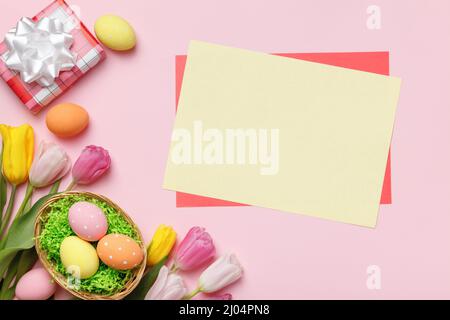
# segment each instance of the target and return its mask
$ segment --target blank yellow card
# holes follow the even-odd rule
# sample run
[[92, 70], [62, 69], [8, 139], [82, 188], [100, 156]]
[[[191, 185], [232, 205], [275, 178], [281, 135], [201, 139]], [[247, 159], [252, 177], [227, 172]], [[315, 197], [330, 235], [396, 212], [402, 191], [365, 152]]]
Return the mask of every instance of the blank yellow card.
[[308, 215], [375, 228], [401, 80], [396, 78], [206, 43], [194, 41], [189, 46], [188, 57], [165, 176], [164, 188], [188, 193]]

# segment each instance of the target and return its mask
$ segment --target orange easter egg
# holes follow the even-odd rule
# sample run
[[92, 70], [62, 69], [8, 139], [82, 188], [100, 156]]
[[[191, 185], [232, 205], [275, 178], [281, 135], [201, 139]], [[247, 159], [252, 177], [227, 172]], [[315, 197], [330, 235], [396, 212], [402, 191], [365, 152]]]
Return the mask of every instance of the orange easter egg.
[[70, 138], [76, 136], [86, 129], [88, 125], [89, 121], [89, 116], [86, 110], [82, 107], [78, 105], [70, 103], [62, 103], [51, 108], [48, 112], [46, 118], [46, 123], [48, 128], [52, 133], [61, 138]]
[[97, 253], [102, 262], [113, 269], [124, 270], [132, 269], [138, 266], [143, 260], [144, 254], [138, 243], [128, 236], [120, 234], [108, 234], [99, 241], [97, 245]]

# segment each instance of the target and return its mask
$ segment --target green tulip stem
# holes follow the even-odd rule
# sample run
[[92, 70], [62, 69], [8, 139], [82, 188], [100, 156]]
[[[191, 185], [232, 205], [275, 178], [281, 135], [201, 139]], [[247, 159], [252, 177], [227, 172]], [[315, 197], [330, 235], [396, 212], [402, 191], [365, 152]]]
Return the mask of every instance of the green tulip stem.
[[58, 192], [59, 190], [60, 185], [61, 183], [61, 179], [59, 180], [57, 180], [52, 186], [49, 192], [49, 194], [54, 194]]
[[70, 191], [74, 189], [77, 185], [76, 181], [72, 180], [72, 181], [69, 185], [65, 191], [68, 192], [66, 191]]
[[12, 185], [11, 192], [8, 204], [8, 206], [5, 212], [4, 218], [0, 227], [0, 239], [9, 223], [11, 216], [14, 204], [15, 197], [16, 195], [17, 187], [16, 185]]
[[20, 217], [23, 213], [26, 206], [31, 197], [34, 190], [34, 187], [29, 183], [28, 183], [24, 198], [22, 203], [17, 212], [16, 217], [16, 218]]
[[183, 300], [189, 300], [196, 296], [198, 293], [202, 292], [201, 288], [197, 288], [191, 292], [183, 297]]

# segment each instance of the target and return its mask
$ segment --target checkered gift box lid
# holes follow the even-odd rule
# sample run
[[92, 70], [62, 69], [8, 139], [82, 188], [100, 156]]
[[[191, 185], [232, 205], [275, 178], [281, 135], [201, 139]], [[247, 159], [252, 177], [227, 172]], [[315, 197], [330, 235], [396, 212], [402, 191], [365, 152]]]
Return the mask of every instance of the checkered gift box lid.
[[[74, 42], [70, 50], [77, 54], [76, 66], [69, 71], [62, 71], [54, 84], [48, 87], [43, 87], [35, 82], [28, 84], [23, 81], [18, 73], [8, 68], [2, 59], [0, 59], [0, 75], [9, 86], [31, 112], [37, 113], [44, 107], [48, 105], [59, 96], [68, 90], [73, 84], [94, 67], [106, 58], [105, 52], [99, 43], [64, 0], [56, 0], [46, 8], [31, 19], [36, 22], [46, 17], [59, 19], [63, 23], [65, 32], [69, 33], [74, 37]], [[3, 41], [0, 45], [0, 56], [2, 56], [9, 50]]]

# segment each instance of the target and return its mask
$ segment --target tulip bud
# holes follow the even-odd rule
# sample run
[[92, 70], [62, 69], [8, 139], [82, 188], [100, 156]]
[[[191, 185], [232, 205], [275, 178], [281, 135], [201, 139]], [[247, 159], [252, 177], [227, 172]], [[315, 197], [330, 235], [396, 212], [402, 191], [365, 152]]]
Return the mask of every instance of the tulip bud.
[[3, 142], [3, 166], [2, 170], [5, 177], [12, 185], [17, 186], [27, 181], [30, 168], [32, 164], [34, 151], [34, 133], [32, 127], [26, 124], [18, 127], [12, 127], [5, 125], [0, 125], [0, 132]]
[[187, 290], [185, 285], [182, 279], [179, 275], [169, 272], [169, 270], [166, 266], [162, 266], [160, 270], [157, 278], [151, 289], [150, 289], [145, 298], [145, 300], [180, 300], [186, 294]]
[[216, 292], [233, 283], [239, 279], [242, 276], [243, 270], [239, 262], [234, 254], [227, 254], [219, 258], [204, 271], [201, 275], [199, 279], [199, 290], [202, 292], [209, 293]]
[[152, 266], [158, 263], [163, 259], [168, 256], [174, 245], [176, 241], [176, 234], [172, 227], [168, 226], [162, 224], [158, 227], [148, 248], [147, 253], [147, 265]]
[[43, 141], [40, 145], [37, 156], [31, 168], [29, 178], [30, 184], [34, 187], [38, 188], [45, 187], [62, 178], [70, 170], [71, 162], [66, 152], [56, 144]]
[[206, 232], [204, 228], [198, 227], [192, 227], [189, 231], [178, 247], [176, 252], [174, 270], [178, 269], [186, 271], [195, 269], [203, 265], [214, 257], [216, 252], [213, 241], [210, 235]]
[[72, 170], [73, 184], [87, 185], [93, 183], [103, 175], [110, 167], [111, 163], [111, 159], [107, 150], [97, 146], [87, 146], [83, 151], [75, 163]]

